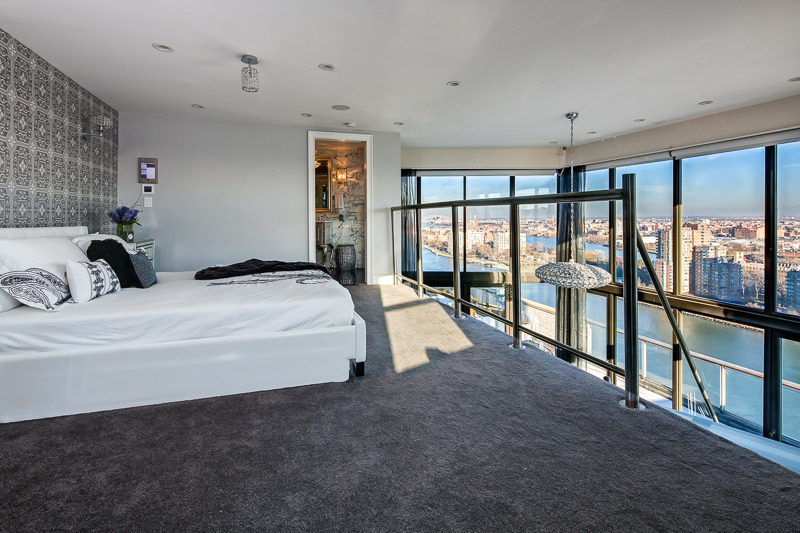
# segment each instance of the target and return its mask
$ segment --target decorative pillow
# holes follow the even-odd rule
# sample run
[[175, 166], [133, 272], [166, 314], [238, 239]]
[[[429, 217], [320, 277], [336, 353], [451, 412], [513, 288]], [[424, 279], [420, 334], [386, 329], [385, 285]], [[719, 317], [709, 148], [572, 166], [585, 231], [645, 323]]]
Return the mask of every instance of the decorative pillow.
[[[88, 261], [86, 255], [67, 237], [42, 237], [38, 238], [10, 239], [0, 239], [0, 274], [15, 271], [22, 271], [32, 268], [37, 268], [45, 270], [55, 275], [62, 281], [66, 282], [65, 268], [67, 260], [82, 261]], [[6, 311], [19, 305], [19, 301], [0, 290], [0, 312]]]
[[50, 272], [39, 268], [30, 268], [24, 271], [13, 271], [0, 274], [0, 288], [20, 302], [31, 307], [48, 311], [57, 311], [62, 304], [70, 298], [69, 286], [57, 276]]
[[92, 242], [98, 240], [114, 240], [124, 245], [130, 253], [135, 253], [135, 245], [132, 243], [128, 243], [119, 237], [114, 235], [94, 233], [96, 234], [84, 235], [73, 238], [72, 241], [75, 244], [85, 253]]
[[119, 291], [121, 287], [119, 280], [115, 272], [105, 260], [101, 259], [95, 262], [81, 262], [69, 261], [66, 265], [66, 272], [73, 302], [83, 303], [106, 294]]
[[99, 241], [93, 241], [89, 246], [87, 250], [87, 255], [90, 261], [105, 260], [111, 267], [118, 277], [121, 288], [137, 287], [141, 289], [141, 285], [133, 267], [131, 256], [123, 245], [116, 241], [111, 239]]
[[142, 288], [148, 288], [157, 282], [157, 277], [153, 266], [147, 253], [143, 250], [139, 250], [136, 254], [131, 255], [132, 264], [137, 277]]

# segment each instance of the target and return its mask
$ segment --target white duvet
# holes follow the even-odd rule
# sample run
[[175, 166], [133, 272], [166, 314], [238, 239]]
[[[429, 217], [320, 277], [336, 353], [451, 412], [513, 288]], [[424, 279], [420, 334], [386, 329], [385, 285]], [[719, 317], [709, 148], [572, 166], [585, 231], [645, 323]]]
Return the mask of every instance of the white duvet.
[[210, 281], [193, 280], [194, 272], [158, 273], [158, 284], [146, 289], [129, 288], [82, 304], [65, 304], [58, 312], [46, 312], [22, 306], [0, 314], [0, 356], [6, 355], [122, 344], [129, 345], [232, 336], [250, 336], [281, 331], [324, 328], [351, 325], [354, 314], [353, 302], [348, 291], [335, 281], [315, 271], [295, 272], [246, 276]]

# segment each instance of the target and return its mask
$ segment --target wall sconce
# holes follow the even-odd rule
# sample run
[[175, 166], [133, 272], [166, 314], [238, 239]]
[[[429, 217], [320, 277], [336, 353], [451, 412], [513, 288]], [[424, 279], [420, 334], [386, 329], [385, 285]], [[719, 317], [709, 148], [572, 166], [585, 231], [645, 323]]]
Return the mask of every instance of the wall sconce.
[[345, 183], [347, 180], [347, 168], [345, 167], [343, 168], [337, 168], [335, 172], [334, 178], [337, 182], [338, 183]]
[[87, 121], [87, 130], [81, 133], [81, 137], [85, 139], [92, 137], [103, 137], [105, 131], [113, 125], [113, 121], [111, 117], [104, 115], [90, 115]]

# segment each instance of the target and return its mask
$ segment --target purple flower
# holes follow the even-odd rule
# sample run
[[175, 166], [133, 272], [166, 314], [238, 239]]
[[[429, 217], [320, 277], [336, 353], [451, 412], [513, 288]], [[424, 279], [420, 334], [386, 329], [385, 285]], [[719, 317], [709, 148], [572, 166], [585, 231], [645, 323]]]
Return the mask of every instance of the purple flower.
[[118, 224], [138, 224], [137, 218], [139, 211], [125, 206], [121, 206], [112, 211], [108, 211], [107, 215], [110, 220]]

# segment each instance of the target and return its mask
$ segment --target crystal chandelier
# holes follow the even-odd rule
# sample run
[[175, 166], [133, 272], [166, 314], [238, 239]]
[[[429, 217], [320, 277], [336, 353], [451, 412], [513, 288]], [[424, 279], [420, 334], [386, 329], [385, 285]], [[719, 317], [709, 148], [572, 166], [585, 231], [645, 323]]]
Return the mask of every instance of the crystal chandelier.
[[243, 55], [240, 60], [247, 65], [241, 69], [241, 78], [242, 90], [246, 92], [258, 92], [259, 88], [258, 70], [252, 66], [258, 64], [258, 58], [252, 55]]

